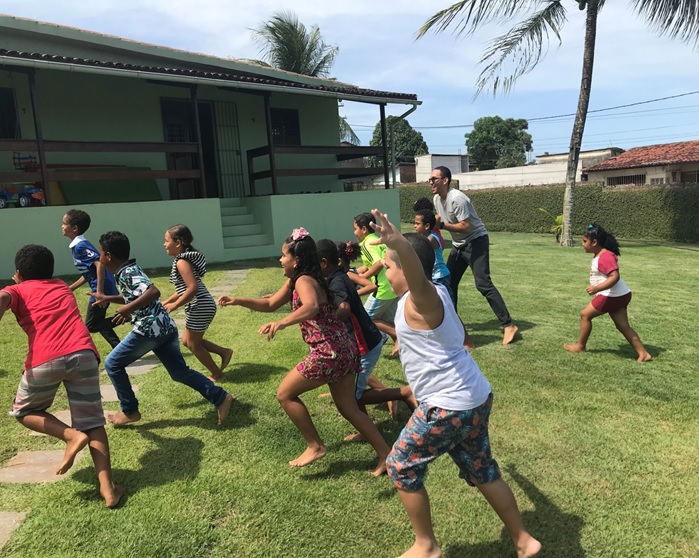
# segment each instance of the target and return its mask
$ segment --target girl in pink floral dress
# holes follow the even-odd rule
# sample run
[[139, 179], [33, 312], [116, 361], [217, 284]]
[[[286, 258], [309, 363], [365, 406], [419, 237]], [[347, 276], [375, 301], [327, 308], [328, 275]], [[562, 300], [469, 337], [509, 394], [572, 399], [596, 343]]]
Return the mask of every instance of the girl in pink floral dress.
[[338, 410], [371, 444], [377, 453], [380, 461], [371, 474], [378, 476], [386, 472], [385, 462], [389, 448], [371, 419], [359, 410], [355, 396], [355, 374], [359, 369], [359, 352], [353, 336], [349, 335], [343, 323], [336, 318], [332, 296], [321, 272], [315, 243], [304, 228], [298, 228], [284, 241], [280, 262], [287, 280], [277, 293], [268, 298], [255, 299], [221, 296], [217, 302], [222, 306], [241, 306], [255, 311], [272, 312], [291, 300], [292, 312], [279, 321], [264, 324], [259, 331], [271, 340], [278, 331], [299, 323], [304, 341], [309, 345], [310, 354], [288, 373], [277, 389], [277, 398], [284, 410], [304, 437], [307, 445], [306, 450], [288, 464], [299, 467], [307, 465], [325, 456], [327, 451], [312, 421], [310, 414], [299, 396], [327, 383]]

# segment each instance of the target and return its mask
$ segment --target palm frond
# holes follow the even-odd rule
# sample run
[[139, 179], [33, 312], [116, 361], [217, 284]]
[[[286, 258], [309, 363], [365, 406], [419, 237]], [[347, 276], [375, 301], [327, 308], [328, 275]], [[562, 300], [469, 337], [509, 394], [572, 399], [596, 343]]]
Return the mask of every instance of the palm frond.
[[661, 35], [679, 39], [695, 48], [699, 47], [699, 2], [695, 0], [632, 0], [634, 11], [644, 18], [652, 28]]
[[[550, 39], [551, 32], [561, 44], [560, 30], [566, 22], [566, 8], [558, 1], [550, 3], [542, 9], [511, 29], [506, 33], [495, 38], [483, 54], [480, 63], [486, 64], [477, 81], [477, 96], [490, 84], [494, 95], [500, 90], [506, 93], [512, 89], [517, 79], [532, 70], [539, 62]], [[506, 63], [514, 68], [509, 75], [501, 76]]]
[[457, 16], [461, 16], [453, 31], [455, 35], [471, 34], [483, 24], [492, 21], [508, 21], [520, 14], [527, 13], [541, 4], [542, 0], [463, 0], [436, 13], [416, 32], [416, 39], [421, 38], [430, 31], [438, 33], [444, 31], [453, 24]]

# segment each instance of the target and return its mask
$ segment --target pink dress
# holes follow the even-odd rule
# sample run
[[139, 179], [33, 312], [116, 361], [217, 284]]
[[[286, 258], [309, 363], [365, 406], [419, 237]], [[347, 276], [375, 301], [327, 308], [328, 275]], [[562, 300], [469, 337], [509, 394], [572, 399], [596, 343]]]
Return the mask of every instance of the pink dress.
[[[295, 367], [306, 379], [322, 382], [333, 383], [338, 381], [348, 374], [354, 374], [360, 372], [360, 362], [359, 351], [354, 337], [349, 334], [346, 327], [336, 316], [330, 304], [326, 303], [320, 305], [318, 314], [312, 318], [300, 323], [302, 337], [309, 347], [310, 353]], [[295, 290], [292, 297], [292, 308], [295, 312], [302, 304]]]

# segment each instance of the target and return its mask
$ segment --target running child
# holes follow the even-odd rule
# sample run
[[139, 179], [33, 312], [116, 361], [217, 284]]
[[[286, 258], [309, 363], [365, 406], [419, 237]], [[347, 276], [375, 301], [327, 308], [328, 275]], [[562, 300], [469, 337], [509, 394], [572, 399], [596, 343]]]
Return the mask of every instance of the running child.
[[378, 288], [376, 284], [370, 280], [363, 277], [358, 273], [357, 268], [350, 264], [360, 258], [361, 248], [357, 242], [349, 241], [337, 241], [336, 245], [339, 257], [339, 266], [348, 276], [351, 281], [355, 286], [359, 296], [363, 296], [376, 293]]
[[415, 535], [415, 544], [402, 556], [406, 558], [440, 558], [442, 554], [433, 530], [429, 499], [423, 484], [428, 464], [447, 452], [460, 469], [460, 476], [469, 484], [477, 487], [503, 522], [513, 541], [519, 558], [532, 558], [540, 552], [541, 544], [526, 531], [513, 493], [501, 477], [498, 465], [491, 455], [488, 424], [493, 398], [490, 385], [469, 353], [462, 348], [463, 336], [460, 322], [446, 288], [432, 283], [430, 279], [434, 263], [434, 250], [425, 237], [413, 234], [405, 236], [379, 210], [372, 210], [380, 224], [376, 228], [379, 237], [375, 242], [384, 243], [388, 249], [384, 260], [387, 278], [399, 299], [396, 322], [402, 368], [419, 404], [394, 445], [387, 460], [388, 471], [411, 522]]
[[[339, 267], [340, 258], [337, 249], [337, 244], [327, 239], [321, 239], [316, 244], [322, 273], [327, 282], [337, 307], [337, 317], [346, 324], [348, 331], [356, 339], [360, 355], [361, 371], [356, 375], [355, 394], [361, 411], [366, 413], [366, 404], [390, 403], [389, 409], [394, 419], [397, 414], [397, 401], [403, 400], [412, 411], [417, 404], [409, 387], [395, 388], [386, 388], [372, 373], [379, 359], [383, 345], [387, 339], [387, 335], [379, 331], [366, 312], [356, 289], [345, 271]], [[358, 434], [347, 436], [344, 441], [356, 441], [364, 439]]]
[[587, 293], [595, 298], [581, 311], [580, 329], [577, 344], [564, 344], [564, 349], [573, 352], [586, 352], [586, 345], [592, 330], [592, 319], [607, 313], [609, 314], [617, 328], [636, 351], [638, 362], [650, 361], [652, 357], [645, 348], [636, 332], [631, 327], [628, 321], [627, 308], [631, 300], [632, 293], [620, 276], [618, 264], [619, 246], [614, 236], [599, 225], [591, 224], [583, 235], [582, 245], [585, 251], [594, 255], [591, 265], [590, 284], [586, 289]]
[[[174, 257], [169, 281], [175, 285], [175, 293], [163, 301], [163, 306], [170, 314], [179, 307], [184, 306], [185, 316], [185, 330], [181, 341], [211, 373], [210, 378], [215, 381], [221, 380], [225, 369], [230, 362], [233, 354], [232, 349], [223, 347], [203, 338], [215, 315], [217, 308], [216, 303], [201, 280], [206, 272], [206, 260], [203, 254], [192, 246], [193, 236], [187, 225], [177, 224], [166, 230], [164, 246], [167, 254]], [[217, 367], [211, 356], [211, 352], [221, 357], [221, 365]]]
[[[439, 284], [446, 288], [453, 300], [450, 272], [444, 261], [442, 245], [439, 238], [436, 234], [436, 218], [434, 212], [428, 209], [417, 211], [414, 220], [414, 229], [416, 233], [427, 237], [435, 253], [435, 261], [432, 273], [432, 283]], [[470, 351], [475, 348], [475, 344], [471, 339], [462, 320], [462, 325], [464, 329], [464, 347]]]
[[[104, 269], [99, 260], [99, 251], [84, 237], [84, 233], [89, 229], [91, 222], [90, 216], [83, 210], [71, 209], [63, 216], [61, 229], [63, 235], [71, 241], [69, 245], [75, 266], [81, 274], [80, 278], [70, 285], [70, 289], [74, 291], [86, 283], [90, 286], [90, 291], [108, 295], [118, 295], [113, 275]], [[100, 333], [113, 349], [119, 344], [119, 338], [113, 330], [116, 325], [111, 319], [106, 317], [109, 303], [94, 304], [95, 300], [91, 295], [85, 317], [85, 323], [90, 333]]]
[[159, 300], [160, 292], [137, 263], [135, 259], [130, 259], [130, 242], [122, 232], [111, 231], [102, 235], [99, 240], [101, 261], [108, 271], [113, 272], [122, 295], [112, 296], [93, 294], [98, 302], [106, 301], [124, 304], [116, 312], [114, 319], [118, 324], [132, 322], [133, 329], [108, 356], [105, 363], [105, 369], [111, 380], [120, 402], [121, 412], [106, 417], [109, 423], [120, 426], [141, 420], [138, 403], [125, 368], [151, 350], [160, 360], [173, 380], [185, 384], [198, 392], [208, 401], [216, 406], [219, 426], [226, 419], [233, 401], [233, 397], [206, 377], [188, 367], [180, 351], [177, 327]]
[[[99, 355], [90, 334], [82, 320], [75, 298], [70, 289], [62, 280], [52, 278], [54, 269], [54, 257], [50, 249], [37, 245], [27, 245], [20, 249], [15, 256], [15, 284], [0, 290], [0, 320], [8, 308], [15, 314], [18, 323], [28, 336], [28, 350], [23, 373], [10, 414], [28, 429], [60, 439], [66, 443], [64, 457], [56, 472], [57, 476], [65, 473], [72, 467], [76, 455], [88, 445], [97, 474], [100, 493], [109, 509], [117, 506], [125, 492], [124, 488], [113, 483], [109, 446], [101, 400], [98, 365]], [[47, 411], [52, 404], [61, 382], [65, 387], [70, 408], [72, 428]]]
[[355, 398], [354, 381], [355, 373], [359, 372], [359, 355], [356, 343], [347, 333], [345, 325], [337, 319], [331, 293], [321, 273], [315, 242], [304, 228], [298, 228], [284, 241], [280, 261], [286, 280], [283, 286], [271, 297], [255, 299], [223, 296], [217, 300], [221, 306], [240, 306], [259, 312], [274, 312], [287, 302], [291, 302], [292, 312], [279, 321], [264, 324], [258, 331], [272, 340], [277, 332], [299, 323], [303, 339], [309, 346], [310, 354], [285, 376], [277, 390], [277, 398], [284, 410], [305, 439], [307, 445], [306, 450], [289, 464], [295, 467], [303, 467], [326, 456], [327, 451], [300, 396], [327, 383], [339, 412], [371, 443], [378, 455], [379, 461], [372, 474], [377, 477], [385, 472], [385, 458], [388, 453], [388, 446], [369, 417], [360, 411]]
[[378, 288], [376, 293], [369, 296], [365, 303], [365, 308], [368, 314], [377, 326], [379, 330], [389, 335], [394, 340], [394, 346], [391, 354], [392, 358], [398, 355], [398, 346], [396, 340], [395, 328], [393, 322], [397, 304], [397, 299], [385, 277], [385, 271], [382, 264], [382, 260], [386, 247], [374, 243], [377, 237], [371, 226], [375, 221], [371, 213], [362, 213], [354, 218], [354, 235], [358, 239], [361, 250], [361, 257], [363, 264], [358, 270], [360, 275], [374, 281]]

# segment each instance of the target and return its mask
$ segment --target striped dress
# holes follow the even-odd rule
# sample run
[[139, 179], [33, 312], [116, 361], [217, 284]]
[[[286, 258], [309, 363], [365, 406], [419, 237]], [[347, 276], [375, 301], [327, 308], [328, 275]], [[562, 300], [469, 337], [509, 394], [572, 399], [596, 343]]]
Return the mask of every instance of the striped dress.
[[197, 251], [187, 251], [176, 256], [173, 262], [169, 281], [174, 284], [177, 294], [181, 296], [186, 290], [187, 286], [177, 269], [177, 263], [180, 258], [190, 262], [197, 284], [197, 291], [194, 298], [184, 306], [186, 319], [185, 327], [191, 331], [203, 332], [207, 330], [216, 313], [217, 308], [214, 300], [201, 280], [206, 272], [206, 260], [203, 254]]

